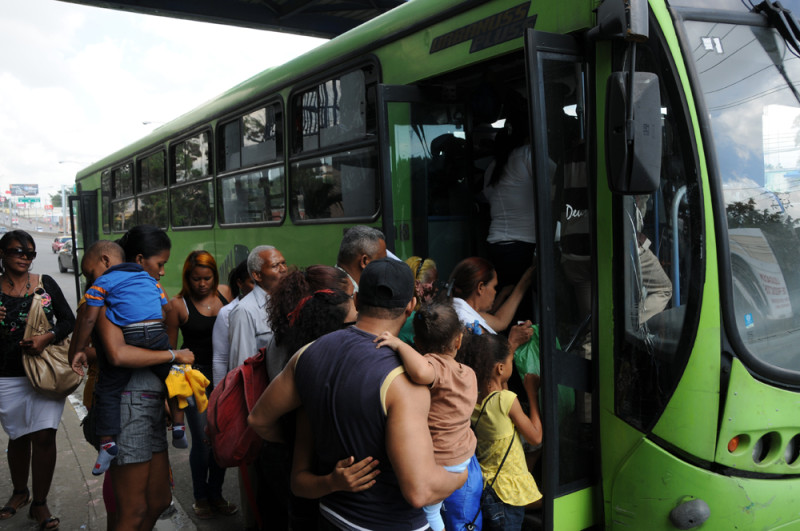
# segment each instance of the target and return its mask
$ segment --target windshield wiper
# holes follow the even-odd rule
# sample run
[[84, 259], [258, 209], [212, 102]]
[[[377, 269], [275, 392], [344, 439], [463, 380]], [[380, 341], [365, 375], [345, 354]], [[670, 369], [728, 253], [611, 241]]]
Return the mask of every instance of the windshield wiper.
[[[763, 13], [767, 18], [771, 26], [773, 26], [783, 38], [787, 46], [792, 48], [794, 56], [800, 57], [800, 27], [791, 11], [783, 7], [778, 0], [774, 2], [766, 0], [754, 7], [754, 12]], [[760, 31], [755, 28], [751, 28], [755, 36], [772, 61], [776, 68], [784, 79], [796, 99], [800, 104], [800, 94], [784, 68], [784, 60], [779, 50], [774, 34], [769, 31]]]
[[783, 7], [779, 1], [770, 2], [766, 0], [754, 7], [755, 13], [762, 13], [766, 15], [771, 25], [777, 29], [788, 45], [792, 47], [796, 55], [800, 55], [800, 27], [791, 11]]

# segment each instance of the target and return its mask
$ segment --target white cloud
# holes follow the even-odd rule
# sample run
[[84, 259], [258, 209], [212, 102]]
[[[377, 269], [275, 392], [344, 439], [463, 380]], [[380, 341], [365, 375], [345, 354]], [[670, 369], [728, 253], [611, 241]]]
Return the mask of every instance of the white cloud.
[[324, 42], [317, 39], [96, 8], [52, 0], [29, 0], [4, 3], [0, 26], [0, 192], [12, 183], [39, 183], [41, 188], [60, 189], [60, 184], [71, 184], [81, 164], [58, 164], [59, 160], [86, 162], [97, 160], [149, 133], [153, 126], [143, 126], [142, 121], [164, 122], [173, 119], [266, 68], [282, 63]]

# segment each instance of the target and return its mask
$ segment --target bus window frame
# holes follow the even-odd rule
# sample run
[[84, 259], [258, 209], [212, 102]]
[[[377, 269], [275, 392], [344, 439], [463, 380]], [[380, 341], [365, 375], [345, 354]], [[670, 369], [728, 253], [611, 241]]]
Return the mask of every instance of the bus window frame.
[[[136, 171], [136, 157], [132, 157], [109, 168], [110, 173], [111, 191], [111, 198], [109, 204], [109, 228], [111, 233], [124, 233], [129, 229], [115, 229], [114, 223], [116, 211], [115, 207], [124, 202], [133, 201], [133, 221], [130, 227], [135, 226], [138, 222], [138, 213], [136, 209], [136, 181], [135, 177]], [[122, 169], [125, 165], [130, 167], [130, 181], [131, 193], [123, 196], [117, 196], [117, 181], [115, 173]]]
[[[287, 212], [286, 165], [284, 160], [280, 160], [269, 164], [265, 164], [243, 168], [220, 175], [215, 178], [215, 193], [217, 197], [216, 212], [217, 225], [221, 228], [239, 228], [265, 226], [273, 227], [283, 225], [287, 218]], [[279, 220], [236, 222], [223, 222], [221, 213], [218, 211], [223, 208], [224, 199], [220, 199], [222, 194], [221, 189], [223, 182], [230, 179], [236, 179], [237, 177], [259, 171], [268, 171], [275, 168], [279, 168], [283, 170], [282, 180], [284, 185], [283, 192], [283, 199], [284, 203], [283, 214]]]
[[[168, 190], [169, 226], [172, 231], [200, 230], [213, 228], [216, 224], [216, 206], [217, 202], [215, 180], [215, 151], [216, 147], [214, 129], [210, 123], [205, 123], [167, 142], [168, 156]], [[211, 183], [212, 217], [210, 224], [183, 226], [177, 226], [174, 222], [173, 195], [176, 190]], [[191, 138], [200, 137], [204, 133], [208, 134], [208, 173], [200, 179], [191, 179], [178, 183], [176, 179], [176, 148]]]
[[[104, 234], [112, 234], [111, 213], [111, 202], [113, 198], [113, 183], [111, 175], [111, 167], [100, 170], [100, 178], [100, 219], [102, 224], [101, 229]], [[108, 180], [108, 193], [107, 197], [104, 196], [103, 183], [104, 178]]]
[[[169, 186], [168, 163], [168, 156], [166, 147], [163, 144], [153, 149], [148, 151], [134, 157], [135, 164], [134, 179], [134, 195], [138, 197], [140, 195], [158, 191], [167, 190]], [[141, 167], [144, 162], [151, 157], [159, 153], [163, 155], [164, 170], [163, 181], [161, 186], [150, 188], [146, 190], [142, 190], [142, 174]]]
[[[335, 67], [316, 72], [301, 83], [294, 84], [286, 99], [285, 120], [286, 135], [284, 144], [286, 172], [286, 218], [296, 225], [310, 225], [360, 223], [371, 224], [380, 219], [384, 210], [383, 171], [381, 142], [389, 140], [383, 136], [382, 129], [383, 120], [379, 94], [383, 75], [380, 61], [373, 53], [346, 62]], [[377, 206], [375, 213], [370, 216], [321, 218], [315, 219], [298, 219], [293, 214], [293, 204], [294, 200], [292, 176], [292, 167], [296, 164], [316, 158], [321, 158], [364, 149], [373, 148], [376, 161], [374, 168], [375, 174], [375, 195]], [[370, 87], [374, 86], [375, 96], [373, 104], [375, 117], [374, 134], [367, 131], [361, 140], [333, 144], [311, 150], [304, 150], [294, 153], [295, 131], [294, 124], [297, 117], [294, 104], [296, 98], [330, 80], [356, 70], [363, 70], [369, 67], [375, 70], [371, 79], [365, 79], [365, 96], [368, 92]]]
[[[241, 170], [250, 169], [286, 163], [287, 113], [286, 103], [280, 95], [273, 95], [266, 99], [262, 99], [258, 103], [246, 107], [218, 120], [214, 128], [216, 132], [215, 153], [215, 158], [213, 166], [217, 178], [240, 172]], [[267, 108], [276, 104], [280, 109], [282, 117], [278, 130], [282, 136], [280, 149], [276, 148], [276, 156], [275, 160], [269, 160], [248, 164], [243, 164], [243, 121], [244, 117], [256, 111]], [[225, 158], [221, 152], [224, 148], [224, 128], [233, 123], [238, 123], [239, 131], [239, 153], [240, 165], [235, 168], [222, 168]]]
[[[286, 103], [280, 95], [272, 95], [267, 98], [259, 100], [256, 104], [245, 107], [218, 120], [214, 128], [216, 132], [215, 141], [216, 158], [214, 162], [214, 188], [216, 196], [216, 210], [215, 217], [217, 226], [221, 228], [232, 229], [265, 226], [282, 226], [288, 218], [287, 214], [288, 206], [288, 167], [286, 154], [287, 146], [287, 112]], [[248, 222], [223, 222], [220, 210], [224, 206], [221, 197], [221, 187], [223, 181], [256, 171], [269, 170], [277, 167], [283, 167], [283, 191], [284, 211], [280, 220], [272, 221]], [[274, 160], [252, 164], [241, 164], [243, 145], [243, 117], [261, 109], [266, 109], [276, 104], [280, 109], [282, 116], [280, 127], [276, 129], [282, 135], [280, 149], [276, 148], [276, 156]], [[234, 123], [238, 123], [239, 152], [240, 166], [232, 169], [221, 169], [221, 163], [224, 159], [222, 152], [224, 148], [224, 128]]]
[[766, 19], [760, 15], [702, 8], [667, 7], [672, 17], [680, 51], [686, 59], [685, 66], [690, 85], [693, 91], [698, 123], [704, 150], [715, 227], [719, 284], [720, 310], [722, 325], [723, 355], [739, 358], [752, 374], [760, 379], [795, 390], [800, 387], [800, 373], [766, 363], [751, 352], [737, 332], [733, 290], [732, 262], [724, 195], [709, 109], [708, 109], [695, 63], [690, 60], [693, 56], [685, 25], [685, 21], [714, 22], [726, 24], [770, 27]]

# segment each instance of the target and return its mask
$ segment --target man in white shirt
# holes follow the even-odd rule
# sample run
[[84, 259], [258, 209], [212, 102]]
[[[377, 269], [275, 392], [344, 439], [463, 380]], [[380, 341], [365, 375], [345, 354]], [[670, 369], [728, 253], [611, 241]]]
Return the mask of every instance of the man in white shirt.
[[238, 367], [246, 359], [257, 354], [258, 350], [268, 344], [272, 333], [268, 320], [267, 307], [270, 291], [288, 271], [286, 262], [281, 252], [272, 246], [262, 245], [254, 248], [248, 256], [247, 263], [248, 270], [256, 285], [230, 313], [229, 326], [229, 337], [230, 347], [229, 368]]

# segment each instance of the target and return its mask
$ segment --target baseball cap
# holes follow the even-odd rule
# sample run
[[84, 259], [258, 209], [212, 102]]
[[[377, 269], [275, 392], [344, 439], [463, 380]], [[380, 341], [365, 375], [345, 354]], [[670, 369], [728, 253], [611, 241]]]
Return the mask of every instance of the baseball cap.
[[405, 307], [414, 296], [414, 280], [412, 271], [404, 262], [386, 258], [382, 258], [370, 262], [363, 271], [359, 282], [358, 301], [366, 305], [374, 307], [391, 308]]

